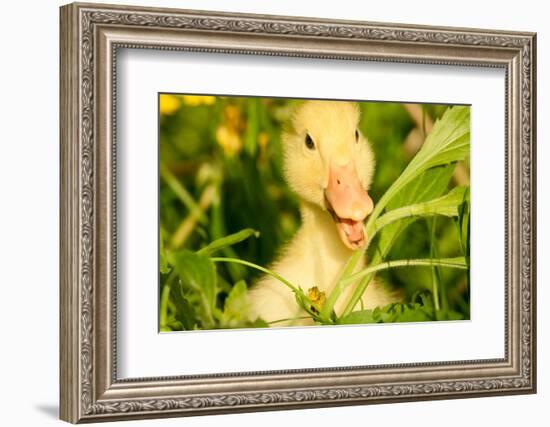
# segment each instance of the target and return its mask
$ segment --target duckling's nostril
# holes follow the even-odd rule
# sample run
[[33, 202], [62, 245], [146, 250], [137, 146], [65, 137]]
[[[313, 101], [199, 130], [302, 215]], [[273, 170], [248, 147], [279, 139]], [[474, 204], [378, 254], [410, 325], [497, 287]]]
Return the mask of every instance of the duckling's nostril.
[[340, 185], [341, 184], [340, 179], [337, 179], [337, 184]]

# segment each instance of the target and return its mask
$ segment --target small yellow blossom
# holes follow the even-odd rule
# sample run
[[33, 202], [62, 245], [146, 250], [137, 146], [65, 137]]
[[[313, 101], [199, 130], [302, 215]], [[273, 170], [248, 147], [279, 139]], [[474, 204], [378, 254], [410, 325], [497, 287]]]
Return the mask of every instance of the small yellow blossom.
[[176, 112], [180, 106], [180, 101], [177, 96], [169, 94], [160, 94], [159, 106], [160, 114], [163, 115], [170, 115]]
[[261, 148], [261, 149], [265, 149], [269, 141], [269, 136], [265, 131], [264, 133], [263, 131], [259, 133], [258, 138], [258, 143]]
[[309, 298], [316, 307], [312, 307], [318, 309], [322, 308], [326, 301], [326, 297], [325, 292], [320, 291], [318, 287], [316, 286], [315, 286], [309, 289], [308, 290], [308, 296]]
[[229, 126], [237, 131], [241, 131], [244, 129], [245, 125], [242, 117], [240, 108], [236, 105], [228, 104], [224, 109], [224, 117], [228, 125]]
[[208, 105], [212, 105], [216, 102], [216, 97], [214, 96], [190, 95], [183, 95], [183, 101], [185, 105], [192, 106]]
[[230, 104], [224, 107], [224, 119], [222, 124], [220, 124], [216, 131], [216, 138], [218, 143], [223, 149], [225, 154], [231, 157], [239, 153], [243, 147], [243, 142], [241, 136], [241, 134], [245, 126], [244, 122], [242, 118], [240, 107]]
[[232, 127], [222, 124], [217, 128], [216, 133], [216, 138], [218, 143], [223, 149], [226, 155], [231, 157], [240, 152], [242, 148], [242, 141], [239, 133], [235, 131]]

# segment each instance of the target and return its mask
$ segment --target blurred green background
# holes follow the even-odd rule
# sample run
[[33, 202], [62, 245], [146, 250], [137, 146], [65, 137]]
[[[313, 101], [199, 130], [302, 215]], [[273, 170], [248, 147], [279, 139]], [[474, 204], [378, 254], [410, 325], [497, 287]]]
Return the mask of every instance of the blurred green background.
[[[300, 224], [298, 200], [285, 183], [282, 173], [281, 131], [288, 123], [293, 110], [301, 100], [273, 98], [229, 97], [159, 94], [160, 124], [160, 237], [162, 247], [171, 250], [186, 248], [196, 251], [214, 240], [245, 228], [260, 230], [261, 237], [249, 239], [223, 250], [223, 256], [239, 258], [267, 267], [284, 243], [293, 236]], [[443, 114], [449, 105], [411, 104], [384, 102], [362, 102], [360, 130], [368, 139], [375, 153], [376, 169], [370, 193], [375, 203], [402, 172], [421, 146], [434, 121]], [[434, 224], [433, 219], [421, 219], [410, 225], [393, 246], [387, 259], [400, 259], [430, 257], [430, 226], [435, 226], [436, 250], [438, 257], [452, 257], [460, 253], [456, 227], [451, 218], [438, 218]], [[454, 269], [438, 269], [442, 306], [456, 318], [468, 319], [470, 314], [468, 272]], [[432, 289], [432, 268], [399, 268], [380, 273], [383, 280], [402, 290], [407, 303], [420, 291]], [[219, 284], [222, 290], [219, 303], [221, 308], [235, 283], [244, 280], [249, 287], [258, 275], [257, 271], [235, 264], [217, 264]], [[450, 187], [469, 184], [469, 159], [456, 165]], [[161, 274], [161, 293], [169, 275]]]

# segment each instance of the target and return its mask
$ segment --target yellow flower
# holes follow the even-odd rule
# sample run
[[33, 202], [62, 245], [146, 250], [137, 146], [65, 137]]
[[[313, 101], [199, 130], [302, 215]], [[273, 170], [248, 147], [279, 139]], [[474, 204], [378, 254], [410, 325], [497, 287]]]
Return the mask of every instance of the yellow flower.
[[184, 104], [190, 106], [208, 105], [212, 105], [216, 102], [216, 97], [214, 96], [188, 95], [183, 95], [183, 100]]
[[240, 152], [242, 148], [242, 141], [239, 133], [235, 131], [232, 127], [225, 125], [220, 125], [216, 131], [216, 138], [218, 143], [223, 149], [226, 155], [231, 157]]
[[159, 110], [161, 115], [170, 115], [177, 111], [180, 105], [180, 101], [177, 96], [169, 94], [160, 94]]
[[242, 150], [243, 144], [241, 134], [245, 126], [242, 117], [240, 108], [238, 106], [229, 104], [224, 107], [224, 119], [222, 124], [220, 124], [216, 131], [216, 138], [218, 143], [223, 149], [225, 154], [231, 157], [237, 154]]
[[261, 148], [264, 149], [267, 145], [269, 141], [269, 136], [265, 131], [264, 133], [263, 131], [259, 133], [258, 138], [258, 143]]
[[316, 307], [312, 307], [318, 309], [322, 308], [326, 301], [326, 297], [325, 292], [320, 291], [318, 287], [316, 286], [315, 286], [309, 289], [308, 290], [308, 296], [309, 298]]
[[244, 130], [245, 124], [242, 118], [241, 111], [239, 106], [229, 104], [224, 109], [224, 117], [228, 125], [229, 126], [237, 131], [241, 131]]

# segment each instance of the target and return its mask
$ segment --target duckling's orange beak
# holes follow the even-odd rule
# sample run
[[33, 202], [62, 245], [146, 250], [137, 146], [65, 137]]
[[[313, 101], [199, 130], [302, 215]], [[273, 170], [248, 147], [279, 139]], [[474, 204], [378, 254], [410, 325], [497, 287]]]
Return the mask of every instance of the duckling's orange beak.
[[366, 218], [373, 210], [373, 202], [366, 191], [362, 186], [357, 174], [354, 163], [350, 161], [346, 165], [342, 166], [332, 164], [329, 169], [329, 179], [325, 194], [328, 209], [334, 219], [340, 238], [347, 247], [353, 250], [357, 250], [366, 244], [367, 238], [363, 223]]

